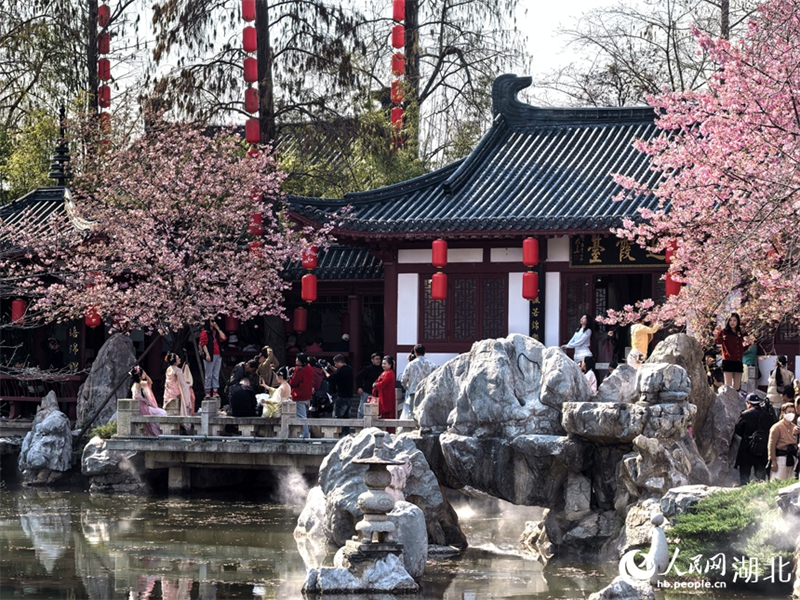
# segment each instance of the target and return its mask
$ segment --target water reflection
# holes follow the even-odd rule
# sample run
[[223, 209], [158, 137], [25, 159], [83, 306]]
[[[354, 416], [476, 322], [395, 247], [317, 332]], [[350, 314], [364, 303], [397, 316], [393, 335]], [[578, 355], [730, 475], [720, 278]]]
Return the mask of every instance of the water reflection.
[[[133, 600], [300, 599], [305, 570], [302, 556], [328, 565], [331, 557], [321, 548], [298, 547], [292, 535], [299, 509], [256, 501], [227, 501], [210, 498], [144, 498], [132, 496], [93, 496], [71, 493], [48, 493], [26, 490], [14, 492], [0, 490], [0, 598], [87, 598], [91, 600]], [[566, 565], [544, 572], [539, 564], [524, 558], [517, 542], [524, 520], [537, 516], [506, 507], [489, 513], [462, 511], [463, 523], [473, 547], [463, 557], [431, 559], [422, 583], [421, 599], [485, 599], [514, 597], [518, 599], [583, 598], [604, 586], [614, 574]], [[361, 600], [390, 600], [392, 596], [363, 596]]]

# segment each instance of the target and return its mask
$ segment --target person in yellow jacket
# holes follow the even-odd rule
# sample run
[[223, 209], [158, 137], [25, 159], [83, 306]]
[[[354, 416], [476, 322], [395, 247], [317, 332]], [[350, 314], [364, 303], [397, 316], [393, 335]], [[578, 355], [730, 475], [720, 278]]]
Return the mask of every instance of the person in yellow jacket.
[[648, 355], [648, 351], [649, 345], [652, 340], [654, 334], [659, 331], [660, 327], [659, 325], [649, 326], [640, 323], [638, 324], [632, 324], [630, 333], [631, 341], [631, 347], [639, 351], [645, 359]]

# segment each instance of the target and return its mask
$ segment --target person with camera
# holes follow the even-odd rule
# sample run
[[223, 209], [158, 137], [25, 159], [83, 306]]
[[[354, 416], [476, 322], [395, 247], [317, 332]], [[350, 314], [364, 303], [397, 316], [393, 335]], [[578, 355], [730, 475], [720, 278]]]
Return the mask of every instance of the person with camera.
[[[333, 399], [333, 417], [340, 419], [349, 417], [350, 405], [354, 390], [354, 376], [352, 367], [348, 365], [344, 356], [340, 354], [336, 354], [333, 359], [333, 365], [328, 365], [326, 369], [326, 376], [328, 380], [329, 387], [329, 391]], [[342, 435], [349, 435], [349, 427], [342, 427]]]

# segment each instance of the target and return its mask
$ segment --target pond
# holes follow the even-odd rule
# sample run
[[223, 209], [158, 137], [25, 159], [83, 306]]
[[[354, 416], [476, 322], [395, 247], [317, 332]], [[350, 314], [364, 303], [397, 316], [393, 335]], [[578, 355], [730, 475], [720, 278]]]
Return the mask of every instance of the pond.
[[[213, 495], [178, 497], [98, 496], [77, 492], [20, 489], [0, 491], [0, 599], [13, 598], [41, 599], [144, 600], [300, 599], [305, 568], [292, 534], [301, 506], [258, 499]], [[537, 519], [541, 509], [505, 505], [486, 512], [467, 504], [457, 509], [471, 546], [462, 557], [430, 559], [423, 579], [420, 599], [581, 599], [607, 585], [616, 574], [616, 565], [551, 564], [544, 570], [540, 564], [525, 557], [517, 541], [526, 520]], [[718, 598], [748, 597], [729, 594]]]

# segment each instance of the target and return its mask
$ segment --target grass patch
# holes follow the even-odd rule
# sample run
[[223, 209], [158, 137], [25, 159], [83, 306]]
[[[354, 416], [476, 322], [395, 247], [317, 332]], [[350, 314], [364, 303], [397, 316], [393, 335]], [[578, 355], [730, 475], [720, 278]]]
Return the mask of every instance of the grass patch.
[[[671, 557], [679, 549], [675, 567], [690, 577], [708, 577], [711, 573], [696, 573], [697, 565], [702, 566], [712, 557], [721, 553], [726, 556], [728, 574], [735, 568], [734, 560], [757, 559], [749, 564], [758, 564], [759, 576], [769, 574], [773, 560], [786, 560], [791, 565], [794, 548], [794, 528], [787, 522], [776, 503], [777, 490], [797, 482], [793, 481], [776, 481], [772, 482], [753, 482], [745, 486], [713, 493], [696, 504], [688, 512], [676, 517], [673, 528], [667, 532]], [[694, 560], [694, 569], [691, 564], [697, 555], [702, 557], [700, 561]]]

